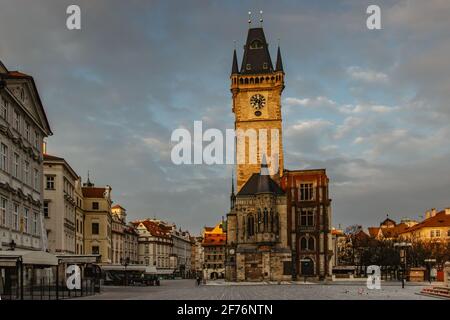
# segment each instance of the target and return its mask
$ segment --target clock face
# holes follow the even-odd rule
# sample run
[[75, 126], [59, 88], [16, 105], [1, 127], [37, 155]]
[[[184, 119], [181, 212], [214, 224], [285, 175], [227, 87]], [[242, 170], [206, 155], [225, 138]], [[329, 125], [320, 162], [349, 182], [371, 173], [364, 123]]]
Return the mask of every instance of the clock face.
[[256, 94], [251, 97], [250, 102], [251, 106], [256, 110], [258, 110], [262, 109], [265, 105], [266, 101], [263, 95], [259, 94]]
[[234, 249], [230, 249], [229, 252], [230, 254], [234, 254], [235, 250], [234, 252]]

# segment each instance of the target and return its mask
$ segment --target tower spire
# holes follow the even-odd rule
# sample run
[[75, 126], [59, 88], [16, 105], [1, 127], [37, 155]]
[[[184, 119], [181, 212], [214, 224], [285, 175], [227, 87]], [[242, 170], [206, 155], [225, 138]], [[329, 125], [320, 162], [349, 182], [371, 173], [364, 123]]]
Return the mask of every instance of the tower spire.
[[234, 49], [233, 56], [232, 69], [231, 74], [238, 74], [239, 72], [238, 64], [237, 59], [236, 49]]
[[231, 189], [230, 202], [230, 206], [231, 210], [233, 210], [235, 206], [236, 196], [235, 197], [234, 184], [234, 175], [232, 171], [232, 182]]
[[277, 57], [276, 64], [276, 70], [274, 71], [283, 71], [284, 73], [282, 59], [281, 55], [280, 46], [278, 43]]
[[260, 21], [259, 19], [260, 23], [260, 27], [263, 27], [263, 12], [264, 11], [260, 10]]
[[248, 14], [248, 21], [249, 29], [251, 26], [251, 21], [252, 23], [251, 18], [251, 11], [249, 11]]

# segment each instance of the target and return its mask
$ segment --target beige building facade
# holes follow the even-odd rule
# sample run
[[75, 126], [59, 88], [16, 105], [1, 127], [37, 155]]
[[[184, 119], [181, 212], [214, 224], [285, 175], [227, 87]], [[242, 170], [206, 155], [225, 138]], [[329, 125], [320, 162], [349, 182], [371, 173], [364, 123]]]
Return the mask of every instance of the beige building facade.
[[64, 158], [59, 157], [47, 154], [44, 154], [44, 212], [48, 243], [48, 248], [51, 253], [60, 254], [76, 254], [77, 226], [77, 197], [75, 191], [76, 184], [79, 178], [77, 174], [66, 161]]
[[170, 228], [168, 228], [163, 224], [157, 221], [147, 219], [143, 220], [138, 220], [131, 223], [134, 225], [139, 236], [138, 243], [138, 256], [139, 264], [149, 266], [156, 266], [158, 274], [168, 274], [172, 275], [174, 273], [176, 265], [172, 253], [173, 243], [170, 232]]
[[111, 237], [112, 241], [111, 245], [112, 249], [112, 264], [123, 264], [125, 260], [124, 261], [125, 253], [125, 239], [126, 217], [126, 210], [122, 206], [118, 205], [114, 205], [111, 209], [112, 215], [112, 233]]
[[112, 237], [111, 190], [111, 186], [100, 187], [96, 187], [88, 178], [87, 182], [83, 185], [82, 190], [84, 201], [84, 211], [85, 215], [84, 226], [84, 248], [85, 254], [101, 254], [101, 264], [112, 264]]

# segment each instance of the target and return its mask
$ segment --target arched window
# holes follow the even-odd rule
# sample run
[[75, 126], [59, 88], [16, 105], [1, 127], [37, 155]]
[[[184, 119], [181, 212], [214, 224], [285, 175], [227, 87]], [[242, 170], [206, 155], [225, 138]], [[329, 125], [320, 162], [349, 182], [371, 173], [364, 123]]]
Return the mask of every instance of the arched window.
[[300, 246], [301, 250], [306, 250], [308, 246], [306, 237], [302, 237], [300, 241]]
[[280, 227], [279, 224], [279, 214], [277, 213], [275, 213], [274, 229], [275, 229], [274, 231], [277, 235], [279, 232]]
[[239, 83], [242, 85], [244, 81], [242, 78], [240, 80], [239, 78]]
[[259, 84], [259, 78], [255, 78], [255, 84]]
[[254, 79], [252, 78], [250, 78], [250, 84], [254, 84]]
[[270, 211], [270, 232], [275, 232], [274, 227], [274, 214], [272, 208]]
[[262, 231], [261, 225], [262, 221], [262, 218], [261, 209], [258, 209], [257, 224], [257, 231], [258, 233]]
[[245, 80], [245, 84], [249, 84], [249, 81], [247, 77]]
[[264, 232], [267, 232], [268, 230], [268, 212], [267, 208], [264, 208], [264, 218], [263, 216], [264, 222], [263, 220], [264, 226]]
[[250, 45], [250, 49], [259, 49], [263, 48], [262, 42], [259, 40], [257, 39], [253, 41]]

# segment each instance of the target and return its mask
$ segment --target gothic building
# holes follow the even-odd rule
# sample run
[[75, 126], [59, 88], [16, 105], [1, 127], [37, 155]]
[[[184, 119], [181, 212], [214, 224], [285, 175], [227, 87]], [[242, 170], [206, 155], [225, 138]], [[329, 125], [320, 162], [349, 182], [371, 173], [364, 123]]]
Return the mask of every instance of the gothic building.
[[[325, 169], [311, 170], [285, 170], [283, 161], [281, 95], [284, 88], [284, 72], [280, 48], [278, 47], [275, 68], [273, 66], [263, 27], [249, 29], [241, 66], [239, 69], [236, 51], [234, 51], [231, 76], [232, 110], [235, 115], [235, 128], [245, 130], [254, 129], [257, 133], [256, 148], [252, 148], [252, 142], [248, 136], [237, 136], [237, 146], [244, 145], [244, 154], [238, 155], [241, 150], [237, 150], [238, 156], [245, 160], [236, 164], [237, 194], [234, 193], [234, 181], [232, 188], [230, 211], [227, 215], [227, 243], [225, 276], [228, 281], [279, 281], [294, 280], [302, 276], [307, 276], [322, 279], [330, 275], [332, 262], [331, 227], [331, 203], [328, 192], [328, 180]], [[269, 136], [267, 145], [259, 143], [261, 130], [271, 133], [275, 130], [279, 133], [275, 138]], [[277, 170], [269, 170], [268, 159], [277, 160]], [[256, 162], [249, 161], [254, 153], [256, 152]], [[271, 148], [273, 143], [277, 143], [277, 149]]]

